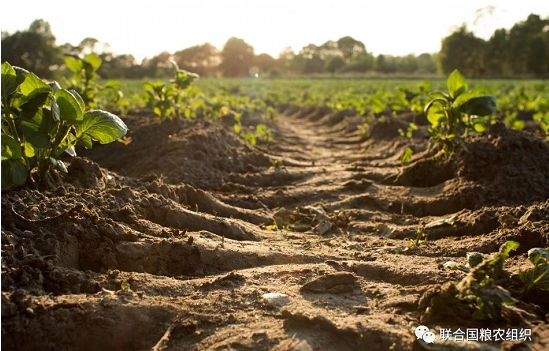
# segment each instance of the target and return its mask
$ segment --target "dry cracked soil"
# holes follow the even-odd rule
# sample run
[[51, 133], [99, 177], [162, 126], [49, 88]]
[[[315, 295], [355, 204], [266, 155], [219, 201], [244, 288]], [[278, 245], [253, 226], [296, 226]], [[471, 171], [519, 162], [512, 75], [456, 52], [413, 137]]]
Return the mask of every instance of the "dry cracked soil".
[[[2, 193], [2, 350], [488, 350], [549, 350], [548, 295], [540, 290], [521, 295], [519, 302], [507, 308], [507, 317], [490, 321], [480, 321], [426, 310], [425, 298], [450, 282], [460, 282], [467, 273], [443, 267], [448, 260], [465, 265], [468, 251], [490, 255], [509, 239], [521, 244], [505, 262], [505, 274], [498, 283], [517, 295], [511, 275], [531, 267], [525, 252], [532, 248], [549, 246], [549, 144], [536, 136], [495, 125], [484, 135], [467, 137], [469, 152], [459, 150], [447, 159], [433, 160], [428, 144], [426, 121], [410, 114], [381, 116], [363, 133], [361, 118], [347, 111], [283, 106], [278, 119], [269, 123], [275, 140], [250, 147], [233, 132], [229, 117], [223, 123], [206, 121], [158, 121], [146, 111], [136, 111], [125, 119], [131, 131], [123, 142], [97, 147], [70, 162], [68, 177], [51, 180], [47, 188], [9, 190]], [[416, 340], [413, 329], [422, 323], [435, 332], [443, 328], [531, 328], [532, 341], [452, 342], [428, 344]], [[411, 139], [399, 137], [398, 130], [412, 120], [421, 126]], [[411, 164], [402, 168], [399, 157], [406, 146], [415, 151]], [[410, 243], [423, 227], [425, 240], [415, 246]]]

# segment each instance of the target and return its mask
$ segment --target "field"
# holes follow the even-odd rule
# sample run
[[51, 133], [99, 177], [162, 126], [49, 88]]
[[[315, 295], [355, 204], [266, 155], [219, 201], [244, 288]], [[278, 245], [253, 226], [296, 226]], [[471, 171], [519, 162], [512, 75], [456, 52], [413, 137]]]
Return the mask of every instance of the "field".
[[[437, 115], [423, 112], [432, 91], [448, 89], [446, 80], [277, 79], [196, 80], [181, 76], [172, 89], [169, 81], [145, 88], [142, 81], [121, 81], [122, 100], [99, 99], [96, 106], [119, 114], [129, 130], [119, 141], [86, 149], [77, 145], [78, 157], [61, 156], [69, 173], [51, 172], [44, 181], [2, 190], [2, 348], [8, 350], [526, 350], [545, 350], [549, 348], [547, 250], [534, 263], [531, 249], [549, 246], [549, 86], [546, 81], [471, 81], [468, 87], [488, 92], [497, 99], [497, 111], [479, 116], [463, 107], [463, 122], [452, 135]], [[468, 328], [532, 330], [531, 340], [439, 341], [440, 328], [464, 331]], [[413, 330], [423, 324], [438, 336], [435, 345], [417, 340]], [[500, 248], [513, 241], [520, 245], [509, 252]]]

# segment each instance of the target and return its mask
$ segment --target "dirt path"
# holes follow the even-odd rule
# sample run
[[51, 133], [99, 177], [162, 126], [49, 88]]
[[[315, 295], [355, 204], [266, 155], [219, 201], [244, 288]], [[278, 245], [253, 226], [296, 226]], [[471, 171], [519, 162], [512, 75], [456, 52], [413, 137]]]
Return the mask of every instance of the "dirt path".
[[[344, 112], [286, 109], [278, 122], [272, 124], [275, 143], [251, 148], [217, 124], [177, 122], [151, 125], [130, 118], [132, 144], [99, 148], [88, 156], [103, 167], [84, 159], [76, 159], [70, 167], [70, 180], [53, 191], [22, 190], [2, 195], [2, 348], [14, 350], [398, 350], [422, 349], [412, 332], [426, 312], [419, 307], [420, 297], [430, 288], [465, 277], [465, 273], [444, 268], [442, 263], [451, 260], [466, 264], [466, 252], [494, 253], [504, 241], [512, 239], [521, 242], [520, 254], [509, 259], [506, 268], [514, 272], [528, 264], [524, 254], [530, 247], [547, 246], [548, 218], [549, 196], [543, 166], [527, 167], [528, 177], [546, 186], [532, 190], [532, 183], [514, 187], [518, 193], [497, 194], [500, 182], [475, 173], [477, 165], [460, 159], [440, 165], [426, 162], [426, 126], [411, 139], [395, 138], [408, 116], [386, 117], [384, 122], [373, 123], [366, 134], [359, 133], [360, 118]], [[534, 328], [534, 341], [448, 345], [460, 349], [518, 348], [542, 349], [548, 346], [547, 306], [529, 310], [521, 326]], [[531, 156], [539, 163], [549, 156], [547, 144], [525, 135], [512, 136], [526, 149], [540, 147], [540, 154]], [[429, 329], [479, 327], [488, 325], [452, 319], [429, 322]], [[485, 144], [502, 146], [494, 141], [503, 138], [496, 129], [488, 139], [473, 140], [472, 152], [485, 149]], [[400, 154], [407, 145], [415, 150], [414, 165], [404, 169], [400, 165]], [[505, 229], [497, 219], [503, 214], [528, 219]], [[409, 241], [424, 225], [428, 244], [410, 247]], [[507, 325], [503, 322], [488, 324], [492, 328]], [[530, 187], [529, 198], [519, 192]], [[513, 177], [522, 177], [521, 168], [516, 170]]]

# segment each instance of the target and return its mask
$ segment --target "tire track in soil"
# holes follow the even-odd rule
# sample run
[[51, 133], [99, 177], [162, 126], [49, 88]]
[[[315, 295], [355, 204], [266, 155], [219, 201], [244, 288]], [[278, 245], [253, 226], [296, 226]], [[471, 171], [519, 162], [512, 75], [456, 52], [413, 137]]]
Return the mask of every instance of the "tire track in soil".
[[[126, 178], [105, 170], [82, 158], [72, 163], [71, 172], [80, 174], [74, 181], [53, 191], [23, 190], [2, 197], [2, 249], [3, 261], [2, 288], [3, 344], [18, 350], [44, 349], [67, 350], [390, 350], [407, 350], [418, 347], [411, 326], [419, 321], [418, 301], [424, 292], [434, 285], [461, 279], [464, 273], [442, 269], [442, 263], [450, 259], [464, 264], [467, 251], [494, 252], [504, 240], [524, 236], [525, 228], [502, 232], [496, 218], [503, 213], [525, 214], [529, 208], [546, 214], [548, 204], [527, 204], [518, 210], [512, 206], [479, 206], [477, 196], [480, 186], [468, 178], [450, 177], [427, 187], [400, 186], [391, 181], [401, 174], [399, 157], [404, 147], [411, 145], [420, 157], [425, 148], [425, 127], [411, 140], [385, 137], [403, 126], [399, 120], [388, 117], [391, 124], [374, 124], [365, 136], [358, 133], [357, 118], [348, 114], [311, 110], [286, 111], [273, 128], [275, 144], [256, 148], [272, 159], [281, 160], [282, 167], [267, 167], [259, 161], [228, 174], [229, 190], [206, 192], [178, 181], [171, 185], [156, 177]], [[454, 225], [443, 224], [429, 228], [429, 245], [409, 248], [408, 241], [420, 226], [458, 214]], [[28, 220], [77, 206], [84, 208], [59, 221], [45, 223]], [[261, 298], [266, 292], [287, 294], [287, 305], [278, 306]], [[292, 221], [293, 230], [270, 231], [264, 226], [276, 221]], [[521, 244], [532, 247], [548, 239], [531, 232]], [[547, 325], [543, 321], [537, 328], [536, 346], [546, 341]], [[525, 258], [511, 258], [513, 271], [525, 265]], [[317, 233], [323, 221], [332, 226], [323, 236]], [[114, 151], [106, 147], [94, 155], [100, 159]], [[167, 149], [178, 150], [177, 132]], [[452, 320], [429, 328], [453, 327]], [[204, 134], [216, 127], [206, 126]]]

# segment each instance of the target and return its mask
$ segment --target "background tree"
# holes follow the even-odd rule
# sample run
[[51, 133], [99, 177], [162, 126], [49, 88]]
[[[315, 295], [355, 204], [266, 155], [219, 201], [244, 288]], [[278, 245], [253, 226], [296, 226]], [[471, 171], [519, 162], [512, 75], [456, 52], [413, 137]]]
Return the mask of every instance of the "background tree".
[[350, 60], [366, 53], [365, 45], [361, 42], [349, 36], [345, 36], [337, 40], [337, 45], [343, 56], [348, 63]]
[[264, 73], [271, 72], [275, 66], [276, 66], [277, 62], [273, 57], [265, 53], [260, 54], [256, 56], [255, 55], [253, 64], [258, 68], [261, 73]]
[[421, 53], [417, 58], [417, 64], [418, 66], [417, 73], [422, 74], [435, 74], [437, 73], [437, 69], [434, 57], [431, 54], [427, 53]]
[[208, 43], [194, 46], [175, 52], [173, 58], [180, 68], [200, 75], [201, 76], [213, 76], [220, 61], [219, 51], [212, 45]]
[[150, 59], [144, 59], [141, 65], [143, 72], [144, 77], [158, 78], [162, 78], [169, 77], [173, 76], [173, 67], [170, 61], [172, 55], [168, 52], [164, 51]]
[[493, 34], [486, 44], [484, 60], [485, 64], [485, 71], [488, 76], [498, 76], [510, 74], [510, 69], [506, 59], [509, 54], [508, 31], [504, 29], [498, 29]]
[[377, 71], [381, 73], [395, 73], [396, 71], [396, 66], [395, 59], [393, 56], [380, 54], [376, 59], [376, 71]]
[[411, 54], [404, 56], [395, 58], [395, 71], [401, 73], [410, 74], [414, 73], [418, 71], [418, 62], [416, 56], [415, 56]]
[[322, 73], [324, 69], [324, 62], [320, 55], [321, 48], [314, 44], [310, 44], [304, 47], [303, 47], [295, 58], [299, 64], [297, 66], [301, 68], [301, 74], [309, 74]]
[[248, 44], [243, 40], [238, 38], [232, 37], [226, 43], [221, 53], [221, 61], [220, 68], [225, 77], [238, 77], [247, 76], [251, 67], [252, 67], [254, 58], [254, 52], [253, 47]]
[[466, 76], [478, 76], [483, 74], [485, 70], [484, 55], [486, 42], [467, 30], [466, 26], [461, 26], [449, 36], [443, 39], [439, 56], [440, 72], [446, 75], [457, 69]]
[[333, 56], [328, 62], [326, 66], [326, 70], [331, 73], [334, 73], [339, 70], [346, 66], [346, 62], [344, 58], [340, 56]]
[[549, 35], [546, 27], [549, 26], [549, 19], [542, 20], [538, 15], [531, 14], [525, 21], [516, 24], [509, 30], [508, 43], [507, 61], [511, 71], [515, 74], [523, 75], [526, 74], [541, 75], [548, 72], [549, 50], [544, 39]]
[[279, 73], [283, 73], [287, 74], [291, 72], [297, 72], [299, 68], [295, 67], [296, 65], [295, 54], [291, 47], [286, 47], [281, 51], [277, 60], [276, 61], [276, 66]]
[[18, 31], [10, 35], [7, 33], [3, 34], [1, 45], [1, 58], [2, 62], [7, 61], [11, 64], [23, 67], [37, 74], [38, 76], [52, 78], [51, 66], [62, 64], [61, 50], [55, 45], [56, 39], [51, 30], [49, 23], [41, 19], [32, 22], [28, 29], [24, 31]]

